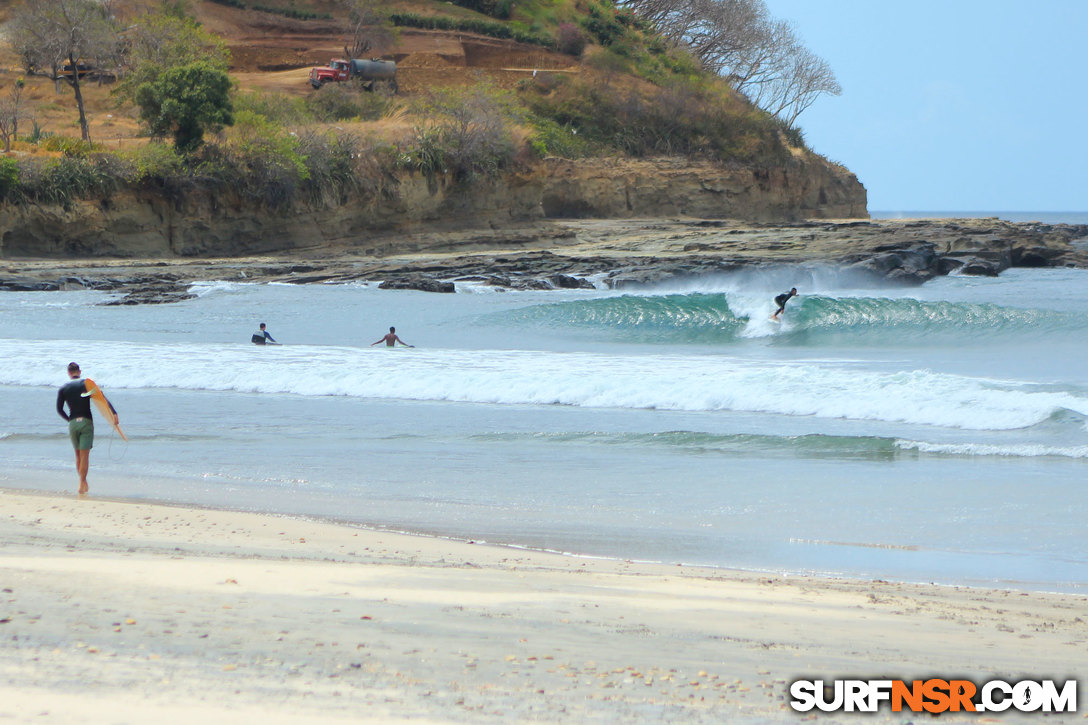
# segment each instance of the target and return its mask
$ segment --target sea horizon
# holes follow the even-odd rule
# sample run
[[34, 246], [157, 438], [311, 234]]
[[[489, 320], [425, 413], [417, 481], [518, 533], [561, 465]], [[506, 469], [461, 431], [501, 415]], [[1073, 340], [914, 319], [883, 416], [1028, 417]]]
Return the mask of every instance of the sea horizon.
[[1012, 222], [1025, 223], [1036, 222], [1048, 224], [1088, 224], [1088, 211], [1039, 211], [1025, 210], [1003, 211], [981, 210], [874, 210], [869, 212], [872, 219], [915, 219], [996, 218]]

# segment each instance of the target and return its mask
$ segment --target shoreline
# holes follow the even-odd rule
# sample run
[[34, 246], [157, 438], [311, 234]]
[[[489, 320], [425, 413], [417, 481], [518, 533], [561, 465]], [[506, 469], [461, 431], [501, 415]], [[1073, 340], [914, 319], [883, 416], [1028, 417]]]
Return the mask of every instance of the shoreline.
[[[332, 720], [508, 721], [513, 720], [743, 722], [795, 722], [803, 717], [786, 706], [787, 683], [797, 678], [860, 676], [1074, 677], [1088, 669], [1088, 625], [1081, 618], [1088, 596], [764, 574], [582, 558], [374, 530], [291, 517], [0, 489], [4, 516], [0, 518], [0, 634], [10, 646], [0, 649], [0, 715], [36, 722], [44, 709], [56, 721], [104, 722], [165, 712], [167, 721], [198, 715], [215, 723], [255, 715], [274, 722]], [[901, 721], [900, 714], [881, 711], [875, 721]]]
[[1009, 222], [994, 218], [932, 219], [824, 220], [776, 224], [757, 224], [722, 219], [650, 218], [561, 220], [514, 224], [504, 228], [387, 233], [352, 244], [326, 245], [237, 257], [89, 258], [0, 258], [0, 291], [103, 290], [125, 295], [106, 304], [164, 304], [192, 298], [189, 287], [199, 281], [282, 282], [292, 284], [328, 284], [381, 281], [383, 288], [453, 293], [456, 282], [488, 285], [503, 290], [580, 289], [637, 289], [668, 281], [770, 266], [832, 266], [891, 284], [916, 285], [948, 273], [994, 276], [1011, 267], [1088, 267], [1088, 225]]
[[[1029, 588], [1029, 583], [1006, 582], [989, 584], [985, 583], [911, 580], [885, 574], [876, 577], [818, 572], [735, 566], [681, 561], [657, 560], [538, 547], [523, 544], [478, 538], [435, 530], [394, 527], [372, 521], [354, 520], [333, 515], [238, 508], [218, 504], [177, 501], [166, 499], [117, 496], [97, 496], [92, 492], [88, 500], [121, 505], [143, 505], [172, 509], [266, 517], [364, 531], [370, 534], [447, 542], [453, 546], [477, 546], [533, 556], [556, 557], [569, 560], [618, 564], [670, 571], [678, 567], [705, 576], [774, 577], [784, 579], [827, 581], [862, 584], [876, 582], [899, 585], [998, 592], [1083, 597], [1088, 603], [1088, 590], [1052, 588]], [[45, 489], [26, 488], [0, 481], [0, 498], [5, 494], [24, 496], [58, 497], [78, 501], [83, 500], [75, 493]]]

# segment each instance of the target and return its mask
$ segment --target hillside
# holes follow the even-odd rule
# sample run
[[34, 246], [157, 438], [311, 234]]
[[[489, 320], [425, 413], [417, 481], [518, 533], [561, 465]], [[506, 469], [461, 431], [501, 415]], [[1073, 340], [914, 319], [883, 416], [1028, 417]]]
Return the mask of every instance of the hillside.
[[[207, 239], [234, 239], [237, 224], [281, 240], [278, 249], [348, 241], [354, 234], [424, 225], [458, 226], [563, 217], [683, 215], [760, 220], [866, 216], [864, 189], [852, 174], [805, 148], [801, 135], [751, 105], [722, 80], [697, 72], [690, 58], [663, 45], [648, 28], [599, 0], [513, 2], [504, 20], [448, 2], [405, 0], [381, 4], [398, 22], [368, 54], [397, 62], [397, 93], [364, 93], [345, 83], [315, 90], [308, 83], [309, 68], [343, 56], [349, 39], [347, 14], [340, 2], [268, 0], [245, 7], [241, 0], [189, 2], [193, 17], [229, 49], [236, 125], [212, 137], [195, 157], [153, 149], [135, 106], [121, 98], [110, 78], [82, 84], [93, 146], [78, 145], [79, 128], [71, 89], [39, 76], [27, 77], [23, 100], [27, 113], [8, 161], [18, 166], [18, 185], [6, 191], [6, 204], [58, 205], [46, 222], [26, 208], [0, 219], [4, 242], [24, 253], [46, 229], [53, 238], [42, 244], [42, 254], [144, 255], [246, 253], [255, 248], [242, 242], [221, 249]], [[178, 224], [151, 231], [155, 223], [130, 217], [164, 218], [155, 196], [174, 188], [163, 202], [197, 221], [191, 233], [200, 243], [170, 238]], [[300, 237], [288, 222], [301, 211], [337, 221], [335, 230]], [[121, 22], [135, 28], [145, 12], [162, 4], [147, 0], [118, 0], [113, 6]], [[0, 89], [9, 88], [24, 71], [6, 43], [0, 59]], [[162, 238], [157, 244], [108, 243], [119, 225]], [[586, 44], [583, 52], [559, 52], [556, 39], [563, 26], [576, 29]], [[412, 25], [443, 24], [471, 29], [428, 29]]]

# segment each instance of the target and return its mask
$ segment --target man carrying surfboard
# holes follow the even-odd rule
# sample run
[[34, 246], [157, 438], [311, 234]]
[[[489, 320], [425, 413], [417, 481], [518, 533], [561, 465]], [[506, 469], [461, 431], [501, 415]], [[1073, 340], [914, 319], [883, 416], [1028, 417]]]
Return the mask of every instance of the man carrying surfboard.
[[789, 292], [782, 293], [774, 298], [774, 302], [779, 306], [772, 316], [772, 319], [777, 321], [780, 314], [784, 313], [785, 306], [789, 299], [798, 294], [796, 287], [789, 289]]
[[[88, 381], [81, 379], [81, 370], [77, 363], [71, 362], [67, 368], [70, 381], [59, 389], [56, 406], [58, 414], [68, 422], [70, 439], [75, 450], [77, 471], [79, 475], [79, 494], [88, 494], [87, 474], [89, 469], [89, 453], [93, 446], [94, 430], [91, 408], [91, 396], [96, 391], [88, 389]], [[106, 403], [113, 417], [112, 424], [116, 426], [120, 423], [117, 413], [112, 404], [107, 399]], [[68, 408], [68, 413], [63, 409], [66, 404]]]

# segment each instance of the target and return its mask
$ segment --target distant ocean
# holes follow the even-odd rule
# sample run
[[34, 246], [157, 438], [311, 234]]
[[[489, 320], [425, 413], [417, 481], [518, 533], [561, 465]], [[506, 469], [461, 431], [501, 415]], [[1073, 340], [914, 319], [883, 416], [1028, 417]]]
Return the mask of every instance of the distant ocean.
[[[132, 442], [126, 445], [99, 423], [90, 476], [92, 493], [338, 519], [381, 527], [588, 555], [782, 572], [1088, 592], [1088, 270], [1012, 269], [995, 278], [945, 276], [915, 288], [896, 287], [831, 268], [783, 267], [677, 281], [635, 291], [575, 290], [508, 292], [458, 282], [456, 295], [376, 289], [376, 285], [197, 284], [194, 299], [169, 305], [102, 306], [109, 292], [0, 293], [0, 485], [74, 492], [76, 481], [66, 429], [53, 407], [68, 361], [77, 360], [111, 397]], [[769, 320], [774, 295], [794, 285], [800, 289], [780, 324]], [[416, 349], [369, 348], [391, 326]], [[262, 320], [283, 346], [254, 347], [249, 338]], [[1040, 221], [1076, 216], [1035, 214]]]
[[1013, 222], [1039, 222], [1047, 224], [1088, 224], [1088, 212], [1062, 211], [901, 211], [882, 211], [870, 211], [871, 219], [949, 218], [998, 218]]

